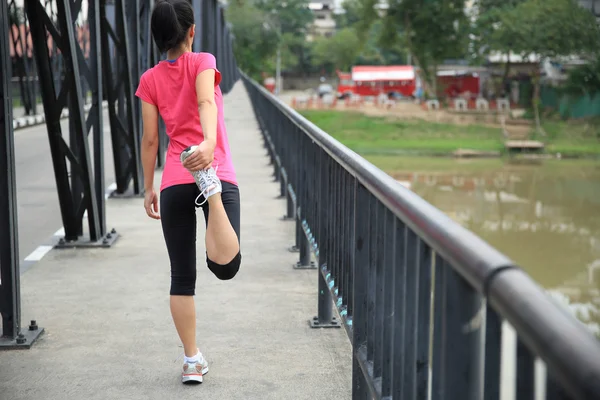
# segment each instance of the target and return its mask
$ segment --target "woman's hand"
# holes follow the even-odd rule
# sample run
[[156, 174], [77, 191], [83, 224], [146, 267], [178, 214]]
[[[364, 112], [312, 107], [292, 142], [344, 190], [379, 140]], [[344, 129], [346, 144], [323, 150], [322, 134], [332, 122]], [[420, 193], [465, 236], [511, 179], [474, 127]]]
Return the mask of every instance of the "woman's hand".
[[193, 172], [210, 168], [214, 159], [214, 152], [216, 145], [215, 141], [208, 140], [204, 140], [188, 158], [183, 162], [183, 166], [190, 171]]
[[159, 220], [160, 216], [158, 212], [158, 197], [155, 191], [152, 189], [145, 193], [144, 205], [147, 215], [151, 218]]

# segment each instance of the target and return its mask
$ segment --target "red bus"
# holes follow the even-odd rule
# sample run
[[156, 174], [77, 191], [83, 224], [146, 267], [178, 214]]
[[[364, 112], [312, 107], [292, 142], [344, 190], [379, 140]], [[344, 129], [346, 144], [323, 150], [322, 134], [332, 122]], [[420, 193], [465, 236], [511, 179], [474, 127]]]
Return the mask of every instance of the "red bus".
[[337, 91], [338, 97], [342, 98], [346, 97], [350, 94], [356, 94], [362, 96], [377, 96], [384, 94], [389, 96], [398, 95], [409, 97], [413, 95], [416, 86], [414, 66], [399, 65], [397, 66], [353, 66], [351, 73], [337, 72], [339, 80]]
[[[390, 97], [400, 95], [407, 97], [413, 97], [419, 77], [415, 67], [403, 65], [395, 66], [353, 66], [351, 73], [337, 71], [338, 81], [337, 94], [339, 98], [344, 98], [351, 94], [363, 96], [377, 96], [384, 94]], [[437, 73], [438, 91], [451, 98], [466, 94], [471, 98], [477, 97], [480, 91], [480, 76], [474, 72], [451, 70], [439, 70]]]

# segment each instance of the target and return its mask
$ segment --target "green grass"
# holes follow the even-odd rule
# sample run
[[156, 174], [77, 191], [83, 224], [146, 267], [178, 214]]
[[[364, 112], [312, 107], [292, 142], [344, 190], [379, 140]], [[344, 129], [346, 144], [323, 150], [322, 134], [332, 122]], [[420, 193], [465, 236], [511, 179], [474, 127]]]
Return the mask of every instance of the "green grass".
[[542, 121], [542, 125], [548, 136], [545, 138], [534, 135], [534, 137], [547, 143], [547, 152], [552, 153], [560, 153], [566, 155], [600, 155], [600, 123], [598, 120], [578, 121], [569, 122], [551, 119], [553, 120]]
[[316, 110], [305, 110], [301, 114], [348, 147], [356, 151], [362, 151], [369, 152], [377, 149], [382, 152], [407, 151], [419, 151], [431, 153], [448, 153], [463, 148], [486, 151], [502, 151], [503, 146], [500, 129], [479, 125], [466, 125], [462, 126], [450, 124], [430, 122], [419, 120], [395, 120], [383, 117], [376, 117], [368, 116], [358, 113]]
[[[500, 128], [496, 128], [478, 124], [461, 125], [420, 120], [401, 120], [383, 117], [367, 116], [357, 112], [348, 112], [325, 110], [302, 110], [301, 114], [349, 148], [364, 155], [371, 154], [414, 154], [423, 155], [448, 154], [458, 149], [504, 152], [503, 139]], [[570, 122], [548, 119], [542, 123], [548, 137], [537, 137], [534, 132], [530, 138], [546, 142], [546, 152], [554, 154], [559, 152], [565, 156], [600, 156], [600, 123], [592, 121], [584, 122]]]

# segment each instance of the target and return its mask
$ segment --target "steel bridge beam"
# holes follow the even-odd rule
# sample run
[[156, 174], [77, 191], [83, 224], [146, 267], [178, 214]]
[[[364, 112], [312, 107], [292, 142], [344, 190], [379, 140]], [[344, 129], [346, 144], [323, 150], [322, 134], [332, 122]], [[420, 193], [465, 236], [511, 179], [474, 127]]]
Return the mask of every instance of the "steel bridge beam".
[[33, 321], [31, 328], [25, 332], [21, 331], [20, 277], [18, 239], [18, 231], [14, 143], [11, 83], [12, 71], [9, 48], [9, 44], [7, 3], [3, 0], [0, 4], [0, 194], [0, 259], [0, 312], [2, 319], [0, 342], [0, 349], [29, 348], [44, 330]]
[[[100, 0], [101, 35], [103, 68], [112, 139], [115, 171], [117, 188], [113, 194], [120, 197], [133, 195], [138, 196], [143, 195], [140, 150], [140, 140], [137, 121], [135, 116], [136, 108], [134, 97], [134, 86], [137, 73], [137, 62], [133, 52], [137, 47], [137, 42], [127, 27], [131, 24], [132, 20], [137, 20], [136, 15], [127, 12], [124, 0]], [[131, 182], [133, 183], [132, 193], [127, 193]]]
[[[56, 21], [52, 20], [39, 0], [25, 0], [25, 7], [29, 21], [37, 67], [52, 157], [65, 236], [59, 243], [59, 247], [108, 247], [117, 237], [116, 232], [107, 233], [105, 221], [103, 159], [102, 78], [98, 63], [100, 58], [99, 43], [99, 17], [96, 12], [99, 0], [89, 0], [90, 57], [87, 63], [83, 50], [76, 39], [75, 20], [80, 11], [82, 1], [56, 0]], [[47, 33], [63, 55], [64, 71], [57, 78], [47, 47]], [[81, 76], [92, 90], [92, 106], [86, 118], [84, 110], [84, 103]], [[69, 112], [69, 143], [64, 139], [60, 120], [61, 113], [66, 106]], [[93, 166], [88, 137], [92, 130], [93, 134], [94, 159]], [[87, 213], [88, 231], [84, 236], [83, 219]], [[57, 80], [61, 82], [59, 91], [54, 84]]]
[[[25, 110], [25, 115], [35, 115], [37, 111], [36, 86], [33, 62], [29, 57], [30, 47], [30, 41], [28, 40], [28, 28], [25, 23], [25, 19], [21, 8], [17, 7], [15, 0], [9, 0], [8, 5], [8, 23], [9, 27], [8, 34], [11, 43], [14, 50], [14, 64], [19, 81], [21, 100], [23, 106]], [[9, 85], [9, 91], [12, 86]], [[20, 29], [23, 28], [23, 33]]]

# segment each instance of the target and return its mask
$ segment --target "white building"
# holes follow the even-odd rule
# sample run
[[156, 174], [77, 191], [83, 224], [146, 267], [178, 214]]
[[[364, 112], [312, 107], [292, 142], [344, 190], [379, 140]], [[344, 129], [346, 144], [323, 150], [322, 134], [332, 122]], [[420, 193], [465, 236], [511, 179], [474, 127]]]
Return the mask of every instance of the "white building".
[[336, 27], [336, 23], [333, 18], [334, 6], [334, 0], [322, 0], [318, 2], [309, 2], [309, 9], [314, 13], [314, 21], [312, 25], [309, 29], [309, 33], [306, 40], [311, 41], [320, 36], [330, 37], [335, 33]]

